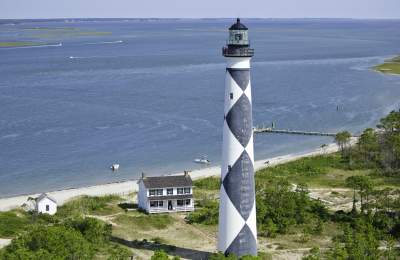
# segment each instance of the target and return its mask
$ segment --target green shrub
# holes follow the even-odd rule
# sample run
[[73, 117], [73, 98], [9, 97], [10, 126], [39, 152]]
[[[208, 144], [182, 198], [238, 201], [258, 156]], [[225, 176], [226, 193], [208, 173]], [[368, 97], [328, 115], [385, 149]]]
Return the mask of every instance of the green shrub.
[[203, 203], [202, 207], [200, 207], [196, 208], [196, 210], [188, 214], [186, 218], [187, 222], [191, 224], [196, 223], [208, 225], [215, 225], [218, 223], [218, 219], [219, 203], [216, 201], [207, 200], [207, 201]]
[[90, 259], [94, 256], [94, 251], [89, 243], [78, 231], [61, 226], [52, 226], [48, 227], [44, 226], [37, 226], [30, 231], [14, 239], [10, 245], [5, 248], [3, 258], [6, 259], [72, 259]]
[[85, 217], [87, 218], [81, 218], [69, 220], [65, 223], [65, 225], [74, 229], [78, 231], [83, 235], [85, 239], [92, 243], [94, 245], [99, 246], [108, 241], [111, 235], [112, 229], [111, 225], [97, 219], [93, 218]]
[[20, 232], [26, 229], [27, 225], [29, 225], [29, 220], [26, 214], [24, 213], [17, 214], [15, 211], [10, 211], [6, 212], [0, 212], [0, 237], [6, 238], [7, 237], [12, 237], [16, 235]]
[[161, 250], [157, 250], [157, 252], [156, 250], [151, 258], [151, 260], [169, 260], [169, 256], [168, 255], [165, 251]]
[[132, 257], [132, 252], [128, 249], [124, 247], [117, 245], [115, 245], [108, 249], [109, 258], [108, 256], [107, 260], [125, 260], [130, 259], [131, 255]]

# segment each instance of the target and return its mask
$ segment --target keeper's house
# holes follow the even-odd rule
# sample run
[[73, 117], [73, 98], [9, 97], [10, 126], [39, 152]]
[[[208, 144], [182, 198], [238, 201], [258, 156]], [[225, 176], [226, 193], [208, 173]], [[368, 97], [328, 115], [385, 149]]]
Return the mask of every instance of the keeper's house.
[[146, 177], [142, 174], [142, 178], [138, 181], [139, 186], [138, 199], [138, 207], [149, 213], [178, 212], [194, 211], [193, 188], [192, 180], [189, 174], [186, 171], [184, 175], [152, 177]]

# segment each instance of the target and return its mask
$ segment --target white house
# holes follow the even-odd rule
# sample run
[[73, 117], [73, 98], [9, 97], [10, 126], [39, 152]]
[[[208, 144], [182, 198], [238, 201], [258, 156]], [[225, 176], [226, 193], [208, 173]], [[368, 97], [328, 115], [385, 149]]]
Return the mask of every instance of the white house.
[[35, 209], [37, 213], [41, 213], [45, 214], [54, 215], [57, 211], [57, 203], [55, 199], [49, 196], [46, 193], [42, 193], [40, 196], [35, 199], [36, 203], [36, 205]]
[[194, 211], [193, 188], [192, 180], [189, 174], [185, 171], [184, 175], [163, 176], [155, 177], [146, 177], [142, 174], [142, 178], [138, 181], [139, 188], [138, 197], [138, 207], [149, 213], [178, 212], [190, 211]]

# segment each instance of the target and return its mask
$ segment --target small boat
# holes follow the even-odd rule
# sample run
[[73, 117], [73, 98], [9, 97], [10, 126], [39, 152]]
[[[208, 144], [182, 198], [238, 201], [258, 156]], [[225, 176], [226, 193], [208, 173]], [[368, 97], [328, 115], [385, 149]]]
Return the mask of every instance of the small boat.
[[112, 169], [110, 170], [117, 171], [119, 169], [120, 165], [118, 164], [112, 164], [110, 168]]
[[212, 162], [209, 160], [204, 156], [200, 158], [195, 158], [194, 161], [196, 163], [205, 164], [209, 164]]

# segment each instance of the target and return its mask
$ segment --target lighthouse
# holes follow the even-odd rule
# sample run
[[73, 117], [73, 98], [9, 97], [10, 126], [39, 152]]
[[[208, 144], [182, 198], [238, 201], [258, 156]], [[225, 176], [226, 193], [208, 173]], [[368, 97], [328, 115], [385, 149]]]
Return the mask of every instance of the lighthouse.
[[257, 255], [256, 205], [255, 200], [254, 161], [251, 89], [250, 76], [250, 61], [255, 52], [250, 46], [248, 36], [248, 28], [238, 20], [229, 29], [229, 38], [227, 44], [222, 51], [223, 55], [226, 59], [225, 91], [224, 104], [223, 142], [222, 153], [220, 201], [219, 216], [218, 245], [218, 250], [227, 255], [231, 253], [238, 256], [251, 255]]

